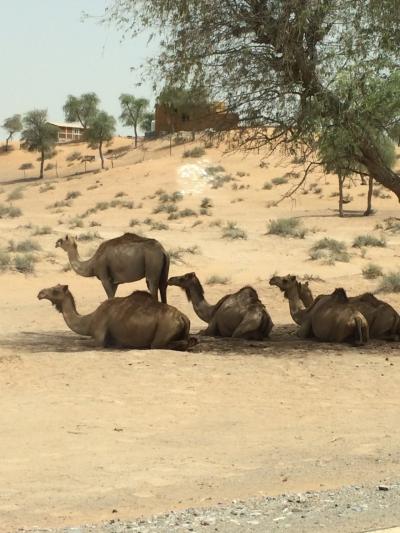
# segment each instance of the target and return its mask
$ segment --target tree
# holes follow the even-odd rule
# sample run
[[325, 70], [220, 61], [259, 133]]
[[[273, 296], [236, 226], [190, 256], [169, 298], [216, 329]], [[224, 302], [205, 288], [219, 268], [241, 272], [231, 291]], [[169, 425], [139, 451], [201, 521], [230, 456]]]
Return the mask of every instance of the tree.
[[155, 116], [154, 112], [144, 112], [141, 120], [139, 123], [140, 128], [146, 132], [150, 132], [152, 127], [152, 123], [155, 118]]
[[43, 168], [46, 155], [53, 150], [58, 138], [58, 132], [56, 127], [47, 122], [47, 110], [34, 110], [27, 113], [23, 118], [23, 128], [21, 135], [21, 146], [30, 151], [39, 151], [41, 156], [40, 165], [40, 173], [39, 177], [43, 179]]
[[14, 134], [21, 131], [22, 130], [22, 126], [21, 115], [17, 114], [5, 119], [2, 126], [5, 130], [7, 130], [9, 135], [8, 136], [6, 140], [6, 144], [5, 149], [6, 153], [8, 150], [8, 145]]
[[142, 120], [147, 109], [149, 105], [149, 101], [144, 98], [136, 98], [135, 96], [128, 94], [121, 94], [119, 98], [120, 103], [122, 111], [120, 119], [125, 126], [134, 127], [135, 148], [137, 148], [137, 128]]
[[99, 111], [95, 117], [91, 120], [90, 125], [86, 133], [86, 137], [91, 147], [98, 148], [101, 161], [101, 166], [104, 170], [104, 158], [102, 150], [104, 142], [111, 141], [115, 132], [115, 127], [116, 123], [115, 118], [104, 111]]
[[65, 116], [65, 120], [70, 122], [79, 121], [84, 129], [85, 131], [98, 112], [97, 107], [100, 101], [97, 95], [93, 92], [83, 94], [79, 97], [69, 95], [63, 109]]
[[213, 97], [224, 98], [230, 110], [237, 112], [245, 126], [237, 130], [236, 145], [246, 149], [280, 146], [293, 156], [300, 157], [306, 165], [303, 180], [316, 165], [341, 176], [347, 176], [360, 169], [375, 180], [392, 191], [400, 200], [400, 177], [391, 167], [382, 150], [400, 130], [400, 76], [398, 51], [400, 47], [400, 11], [394, 0], [222, 0], [218, 2], [187, 0], [113, 0], [104, 17], [126, 28], [131, 36], [148, 30], [160, 35], [160, 51], [156, 60], [149, 63], [154, 79], [177, 84], [201, 84], [207, 87]]

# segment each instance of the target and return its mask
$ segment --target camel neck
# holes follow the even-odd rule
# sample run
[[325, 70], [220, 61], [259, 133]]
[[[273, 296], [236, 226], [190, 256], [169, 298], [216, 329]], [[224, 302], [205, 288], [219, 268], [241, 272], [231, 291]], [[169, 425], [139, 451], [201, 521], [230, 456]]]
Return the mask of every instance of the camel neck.
[[86, 261], [82, 261], [79, 256], [77, 248], [74, 246], [69, 247], [67, 252], [70, 264], [74, 271], [78, 274], [85, 277], [89, 277], [94, 275], [93, 271], [92, 262], [92, 258]]
[[205, 300], [203, 291], [199, 281], [199, 286], [191, 286], [189, 290], [191, 299], [193, 306], [195, 312], [199, 318], [207, 323], [211, 320], [214, 308], [215, 307], [211, 305]]
[[304, 307], [303, 303], [299, 297], [297, 287], [294, 285], [287, 289], [286, 294], [289, 301], [289, 305], [291, 317], [297, 324], [301, 325], [305, 318], [306, 314], [306, 310]]
[[63, 301], [62, 306], [62, 313], [65, 321], [68, 327], [73, 331], [78, 334], [89, 336], [91, 336], [91, 325], [93, 313], [88, 315], [82, 316], [78, 314], [76, 308], [74, 300], [72, 294], [67, 294]]
[[309, 288], [306, 290], [301, 292], [300, 298], [306, 308], [310, 307], [314, 302], [314, 298], [312, 293], [310, 289]]

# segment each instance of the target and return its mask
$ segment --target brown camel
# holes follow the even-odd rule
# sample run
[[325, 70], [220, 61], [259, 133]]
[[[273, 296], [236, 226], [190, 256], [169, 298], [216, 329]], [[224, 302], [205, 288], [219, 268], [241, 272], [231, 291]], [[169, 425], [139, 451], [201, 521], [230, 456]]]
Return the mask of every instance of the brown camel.
[[204, 335], [239, 338], [254, 340], [261, 340], [268, 337], [273, 327], [273, 323], [265, 307], [259, 299], [256, 291], [251, 287], [247, 286], [234, 293], [221, 298], [215, 305], [211, 305], [204, 299], [204, 289], [193, 271], [182, 276], [171, 277], [168, 281], [168, 285], [178, 286], [185, 290], [188, 300], [191, 301], [195, 312], [199, 318], [208, 323], [208, 327], [202, 332]]
[[330, 296], [315, 301], [310, 307], [305, 308], [299, 296], [298, 282], [295, 276], [288, 276], [282, 277], [274, 276], [269, 283], [280, 288], [289, 302], [291, 316], [295, 322], [301, 326], [298, 332], [299, 336], [303, 338], [314, 336], [320, 340], [331, 342], [340, 342], [351, 341], [358, 345], [363, 344], [369, 340], [369, 333], [368, 324], [364, 316], [350, 302], [343, 288], [336, 289]]
[[81, 276], [90, 277], [95, 276], [101, 281], [108, 297], [114, 297], [119, 284], [135, 281], [146, 278], [147, 287], [154, 298], [158, 300], [158, 289], [163, 303], [167, 302], [166, 293], [169, 268], [169, 255], [157, 240], [142, 237], [132, 233], [126, 233], [120, 237], [108, 240], [102, 243], [90, 259], [83, 261], [79, 257], [76, 240], [68, 235], [56, 242], [56, 247], [60, 247], [67, 252], [70, 264], [74, 271]]
[[[400, 336], [400, 317], [396, 310], [388, 303], [377, 298], [371, 293], [364, 293], [357, 296], [349, 297], [349, 301], [356, 309], [362, 313], [368, 322], [370, 338], [393, 341], [398, 341]], [[308, 283], [302, 283], [298, 282], [298, 286], [299, 297], [307, 308], [315, 301], [319, 301], [321, 298], [328, 297], [325, 295], [320, 295], [314, 300], [311, 290]]]
[[190, 321], [186, 316], [174, 307], [157, 301], [146, 291], [136, 291], [126, 297], [118, 297], [106, 300], [94, 312], [83, 316], [78, 314], [73, 296], [66, 285], [57, 285], [53, 287], [42, 289], [38, 295], [38, 299], [49, 299], [58, 311], [62, 313], [67, 326], [76, 333], [94, 338], [97, 344], [101, 346], [116, 346], [140, 349], [151, 348], [163, 348], [177, 350], [186, 350], [195, 343], [194, 339], [189, 337]]

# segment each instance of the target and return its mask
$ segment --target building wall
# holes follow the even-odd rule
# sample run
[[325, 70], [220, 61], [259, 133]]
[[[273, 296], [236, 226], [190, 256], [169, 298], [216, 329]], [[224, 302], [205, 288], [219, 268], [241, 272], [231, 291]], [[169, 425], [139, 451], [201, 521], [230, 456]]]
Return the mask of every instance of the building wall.
[[58, 142], [62, 143], [63, 142], [79, 141], [82, 140], [83, 136], [83, 130], [77, 129], [79, 128], [65, 127], [59, 127], [58, 125]]

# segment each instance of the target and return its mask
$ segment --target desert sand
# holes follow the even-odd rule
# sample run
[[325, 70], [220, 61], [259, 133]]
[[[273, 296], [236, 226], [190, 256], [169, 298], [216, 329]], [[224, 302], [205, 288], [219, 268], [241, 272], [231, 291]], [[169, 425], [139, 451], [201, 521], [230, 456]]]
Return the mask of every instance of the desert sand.
[[[301, 169], [281, 154], [273, 154], [262, 163], [263, 154], [224, 153], [224, 146], [209, 148], [200, 158], [182, 158], [183, 152], [201, 142], [174, 146], [170, 156], [168, 141], [151, 141], [138, 150], [129, 149], [129, 139], [116, 138], [112, 147], [120, 155], [106, 171], [97, 171], [100, 161], [88, 164], [86, 175], [80, 162], [66, 160], [74, 152], [95, 154], [83, 144], [57, 147], [57, 170], [50, 170], [43, 181], [22, 181], [21, 163], [32, 162], [36, 167], [25, 174], [29, 180], [38, 172], [37, 156], [18, 149], [0, 156], [0, 204], [21, 208], [21, 217], [0, 219], [0, 250], [28, 239], [39, 244], [34, 273], [24, 274], [11, 267], [1, 272], [0, 333], [1, 438], [0, 443], [0, 532], [11, 532], [23, 527], [55, 527], [99, 521], [115, 517], [123, 518], [282, 492], [333, 488], [352, 483], [375, 483], [400, 477], [399, 426], [400, 344], [374, 341], [362, 348], [298, 340], [285, 298], [266, 282], [273, 274], [307, 276], [315, 295], [343, 286], [352, 294], [376, 290], [380, 280], [365, 280], [361, 270], [372, 261], [386, 272], [397, 270], [399, 234], [386, 231], [387, 247], [352, 248], [354, 238], [364, 233], [381, 237], [385, 218], [398, 216], [398, 201], [385, 193], [373, 198], [374, 216], [363, 217], [367, 187], [355, 180], [345, 192], [353, 198], [341, 220], [337, 215], [337, 176], [314, 173], [295, 197], [272, 206], [297, 181], [292, 176], [287, 183], [264, 190], [264, 182]], [[96, 349], [91, 340], [73, 334], [49, 302], [36, 299], [39, 290], [59, 283], [69, 284], [80, 313], [90, 312], [106, 297], [98, 279], [80, 277], [68, 269], [66, 253], [54, 247], [57, 239], [67, 233], [87, 238], [78, 244], [82, 257], [89, 257], [101, 240], [116, 237], [127, 230], [158, 238], [173, 255], [170, 276], [195, 271], [203, 283], [210, 303], [248, 283], [255, 287], [276, 324], [270, 340], [262, 343], [203, 338], [192, 352], [116, 350]], [[346, 242], [351, 261], [329, 264], [309, 258], [309, 248], [324, 236]], [[266, 234], [268, 221], [283, 217], [299, 217], [309, 231], [302, 240]], [[177, 209], [193, 209], [197, 214], [170, 220], [166, 212], [152, 213], [159, 203], [160, 190], [183, 193]], [[180, 288], [170, 286], [167, 299], [190, 317], [194, 334], [204, 327]], [[223, 228], [230, 220], [247, 233], [247, 239], [223, 239]], [[144, 281], [120, 286], [117, 295], [127, 295], [135, 288], [145, 288]], [[211, 186], [214, 173], [233, 177], [216, 189]], [[400, 295], [388, 293], [383, 297], [399, 310]], [[213, 202], [206, 215], [198, 214], [204, 197]], [[227, 277], [223, 284], [206, 284], [211, 276]], [[22, 198], [8, 201], [7, 196], [21, 186]], [[98, 203], [119, 200], [114, 207]]]

